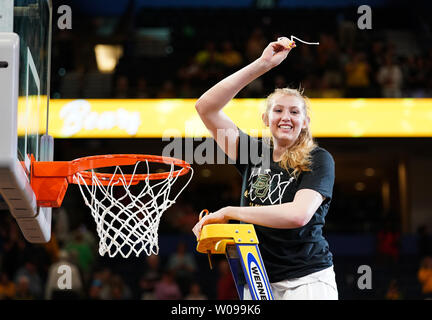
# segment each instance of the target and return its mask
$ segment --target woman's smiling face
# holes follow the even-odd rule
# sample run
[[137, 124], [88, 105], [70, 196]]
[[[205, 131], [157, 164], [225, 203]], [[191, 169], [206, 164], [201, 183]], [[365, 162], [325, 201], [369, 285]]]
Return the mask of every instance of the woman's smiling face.
[[272, 99], [271, 105], [264, 116], [263, 119], [266, 125], [269, 126], [275, 145], [279, 145], [289, 147], [293, 145], [299, 136], [301, 130], [307, 127], [308, 120], [305, 109], [303, 99], [293, 95], [289, 95], [278, 93]]

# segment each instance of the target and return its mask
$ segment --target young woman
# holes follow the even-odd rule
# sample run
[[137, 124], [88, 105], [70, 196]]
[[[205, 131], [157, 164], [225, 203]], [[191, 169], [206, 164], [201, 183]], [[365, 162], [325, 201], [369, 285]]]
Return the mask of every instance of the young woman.
[[[218, 144], [227, 155], [236, 162], [236, 166], [243, 178], [243, 183], [240, 207], [225, 207], [202, 218], [192, 230], [197, 237], [205, 224], [226, 223], [231, 219], [254, 224], [257, 235], [260, 242], [259, 247], [268, 275], [275, 299], [337, 299], [338, 295], [331, 253], [327, 242], [321, 233], [331, 200], [334, 181], [334, 160], [326, 150], [317, 146], [312, 139], [309, 125], [308, 102], [301, 92], [291, 89], [278, 89], [268, 97], [266, 111], [262, 116], [263, 122], [270, 129], [271, 137], [269, 143], [250, 137], [239, 129], [222, 111], [223, 107], [243, 88], [252, 81], [281, 63], [296, 44], [287, 38], [280, 38], [275, 42], [271, 42], [264, 50], [260, 58], [216, 84], [201, 96], [195, 106], [202, 120]], [[258, 150], [262, 162], [253, 161], [250, 154], [244, 154], [246, 150]], [[246, 285], [243, 298], [250, 299], [251, 295]], [[250, 148], [242, 148], [246, 144]]]

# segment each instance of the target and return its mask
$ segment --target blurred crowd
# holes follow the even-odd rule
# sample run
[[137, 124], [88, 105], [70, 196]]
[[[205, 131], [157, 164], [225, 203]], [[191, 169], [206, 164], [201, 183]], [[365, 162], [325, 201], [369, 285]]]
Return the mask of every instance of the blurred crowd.
[[[166, 256], [154, 255], [126, 259], [102, 258], [97, 251], [97, 243], [95, 235], [83, 226], [70, 232], [64, 242], [60, 241], [54, 231], [49, 244], [31, 244], [25, 241], [14, 219], [3, 214], [0, 240], [0, 300], [35, 300], [46, 299], [50, 300], [67, 299], [114, 300], [155, 300], [190, 300], [199, 300], [208, 299], [208, 295], [203, 291], [202, 286], [210, 281], [202, 282], [199, 276], [199, 268], [195, 254], [188, 250], [184, 242], [178, 242], [176, 250]], [[235, 286], [226, 260], [216, 259], [216, 267], [214, 273], [215, 290], [210, 291], [212, 299], [237, 299]]]
[[[271, 76], [257, 79], [243, 90], [238, 97], [245, 98], [257, 98], [264, 97], [275, 88], [291, 86], [304, 87], [309, 97], [336, 98], [393, 98], [410, 97], [419, 98], [432, 96], [432, 50], [420, 55], [403, 57], [398, 55], [393, 44], [382, 40], [373, 41], [360, 50], [353, 47], [342, 48], [340, 41], [335, 35], [323, 34], [319, 37], [320, 45], [315, 47], [299, 43], [290, 55], [284, 66], [275, 69]], [[229, 39], [220, 42], [208, 41], [204, 44], [203, 48], [187, 59], [173, 75], [166, 74], [167, 78], [161, 85], [152, 92], [147, 86], [148, 81], [143, 75], [135, 82], [126, 74], [119, 73], [114, 83], [113, 98], [141, 97], [150, 98], [195, 98], [217, 82], [259, 57], [264, 49], [273, 38], [266, 37], [261, 29], [257, 28], [250, 35], [243, 45], [236, 49]]]
[[[280, 37], [294, 35], [306, 41], [319, 41], [319, 46], [311, 46], [299, 43], [282, 65], [253, 82], [240, 92], [238, 97], [263, 98], [278, 87], [303, 87], [308, 97], [335, 98], [370, 98], [432, 97], [432, 49], [417, 39], [420, 35], [408, 30], [394, 34], [391, 29], [374, 28], [373, 33], [359, 30], [354, 21], [342, 18], [336, 13], [322, 18], [319, 13], [312, 17], [317, 25], [324, 24], [320, 30], [307, 25], [296, 33], [297, 24], [303, 25], [303, 20], [311, 17], [293, 15], [289, 17], [292, 28], [282, 23], [285, 17], [274, 14], [256, 16], [247, 11], [244, 16], [244, 24], [238, 25], [239, 15], [206, 14], [198, 21], [197, 15], [184, 13], [182, 17], [173, 17], [173, 12], [155, 12], [153, 19], [147, 15], [131, 17], [128, 24], [119, 22], [109, 35], [98, 35], [98, 31], [107, 29], [102, 18], [90, 20], [82, 35], [77, 26], [73, 32], [57, 32], [54, 37], [53, 52], [53, 79], [54, 97], [67, 98], [179, 98], [196, 98], [218, 81], [259, 57], [268, 43]], [[113, 71], [100, 77], [95, 76], [98, 72], [94, 47], [98, 43], [107, 43], [121, 46], [123, 53]], [[164, 30], [168, 33], [163, 40], [142, 34], [145, 30]], [[103, 90], [91, 91], [98, 86], [91, 81], [104, 84]], [[80, 87], [70, 91], [69, 81]], [[157, 14], [164, 15], [163, 21], [156, 20]], [[223, 26], [216, 22], [225, 18]]]
[[[147, 256], [144, 252], [138, 258], [132, 254], [129, 258], [100, 256], [98, 251], [99, 241], [94, 223], [87, 208], [77, 209], [91, 220], [78, 218], [80, 212], [69, 212], [66, 208], [54, 209], [53, 214], [51, 241], [45, 244], [31, 244], [25, 240], [14, 218], [6, 211], [0, 211], [0, 299], [26, 300], [57, 299], [124, 300], [132, 299], [139, 300], [169, 300], [173, 299], [186, 300], [218, 299], [229, 300], [237, 299], [237, 292], [226, 258], [219, 256], [213, 256], [212, 261], [213, 270], [210, 270], [207, 256], [199, 253], [195, 250], [196, 242], [191, 230], [198, 220], [197, 207], [202, 207], [204, 201], [212, 201], [214, 206], [233, 204], [232, 192], [221, 190], [216, 193], [209, 192], [209, 196], [201, 198], [201, 201], [191, 201], [187, 196], [179, 199], [177, 203], [167, 210], [159, 226], [159, 254]], [[69, 198], [74, 198], [73, 189], [69, 194]]]
[[[120, 258], [101, 257], [98, 251], [99, 244], [94, 222], [74, 221], [79, 212], [68, 212], [63, 208], [53, 211], [52, 238], [47, 244], [31, 244], [25, 240], [16, 222], [11, 215], [0, 211], [0, 299], [27, 300], [41, 299], [142, 300], [189, 299], [193, 300], [210, 299], [233, 300], [238, 299], [237, 292], [228, 263], [224, 256], [212, 256], [212, 271], [206, 255], [196, 252], [196, 241], [191, 232], [192, 227], [198, 219], [198, 208], [202, 208], [205, 203], [212, 203], [210, 210], [237, 202], [234, 196], [238, 192], [233, 188], [228, 188], [221, 185], [206, 196], [193, 198], [183, 197], [165, 213], [159, 227], [159, 254], [147, 256], [143, 253], [138, 257]], [[408, 254], [403, 249], [402, 237], [398, 224], [384, 222], [374, 235], [376, 245], [375, 252], [370, 256], [346, 257], [335, 254], [335, 266], [341, 299], [432, 299], [432, 235], [426, 226], [421, 226], [415, 236], [415, 250]], [[362, 292], [356, 288], [353, 274], [360, 264], [370, 264], [373, 271], [374, 282], [374, 291]], [[84, 208], [81, 213], [85, 215], [91, 215]], [[331, 243], [333, 249], [338, 243]]]

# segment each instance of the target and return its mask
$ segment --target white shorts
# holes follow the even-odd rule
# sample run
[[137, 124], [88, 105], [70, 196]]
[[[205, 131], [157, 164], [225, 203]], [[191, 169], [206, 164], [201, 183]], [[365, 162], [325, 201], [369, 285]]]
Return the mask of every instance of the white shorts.
[[[298, 278], [271, 283], [271, 287], [273, 294], [275, 300], [338, 300], [338, 293], [333, 266], [332, 266], [323, 270]], [[251, 300], [252, 298], [247, 285], [244, 286], [244, 300]]]

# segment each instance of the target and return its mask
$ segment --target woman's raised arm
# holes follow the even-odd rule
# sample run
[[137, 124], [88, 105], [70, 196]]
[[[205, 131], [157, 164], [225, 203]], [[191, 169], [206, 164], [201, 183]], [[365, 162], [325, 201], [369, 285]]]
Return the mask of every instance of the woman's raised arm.
[[239, 91], [251, 82], [279, 64], [286, 58], [291, 49], [296, 45], [287, 38], [280, 38], [277, 42], [272, 42], [265, 48], [261, 57], [233, 74], [222, 80], [207, 91], [200, 97], [196, 103], [196, 108], [201, 119], [220, 147], [231, 159], [235, 160], [237, 156], [238, 131], [237, 127], [231, 119], [222, 111], [225, 105], [237, 95]]

